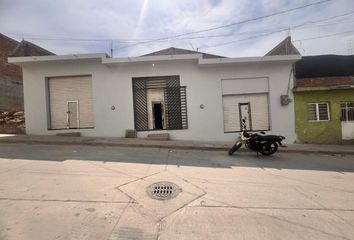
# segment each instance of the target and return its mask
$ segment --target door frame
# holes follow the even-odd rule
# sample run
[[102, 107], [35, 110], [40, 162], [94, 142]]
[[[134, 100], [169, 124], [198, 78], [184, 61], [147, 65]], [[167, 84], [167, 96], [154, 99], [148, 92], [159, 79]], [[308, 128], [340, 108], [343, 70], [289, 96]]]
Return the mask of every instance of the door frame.
[[[162, 101], [151, 101], [152, 113], [152, 124], [153, 130], [163, 130], [165, 129], [164, 124], [164, 119], [165, 121], [164, 117], [165, 113], [164, 115], [164, 106]], [[154, 104], [161, 104], [161, 110], [162, 128], [160, 129], [156, 129], [155, 126], [155, 115]]]
[[[79, 113], [79, 100], [71, 100], [67, 101], [67, 128], [70, 129], [76, 129], [80, 128]], [[76, 103], [77, 109], [77, 128], [70, 128], [70, 123], [69, 108], [69, 103]]]

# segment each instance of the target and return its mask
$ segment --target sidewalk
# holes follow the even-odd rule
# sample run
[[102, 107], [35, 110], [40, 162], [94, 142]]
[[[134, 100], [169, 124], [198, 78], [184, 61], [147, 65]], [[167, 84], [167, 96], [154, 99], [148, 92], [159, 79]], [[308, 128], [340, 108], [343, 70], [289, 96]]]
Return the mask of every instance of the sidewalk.
[[[214, 150], [227, 151], [233, 144], [233, 142], [214, 142], [210, 141], [206, 142], [198, 141], [190, 141], [172, 140], [166, 141], [150, 140], [139, 138], [123, 138], [91, 137], [78, 137], [56, 136], [26, 135], [16, 135], [0, 134], [0, 143], [27, 143], [66, 145], [81, 145], [104, 146], [131, 147], [165, 148], [176, 149]], [[291, 144], [284, 148], [279, 148], [279, 152], [310, 153], [335, 154], [354, 154], [354, 145], [326, 145], [304, 144]], [[243, 152], [247, 149], [241, 148]]]

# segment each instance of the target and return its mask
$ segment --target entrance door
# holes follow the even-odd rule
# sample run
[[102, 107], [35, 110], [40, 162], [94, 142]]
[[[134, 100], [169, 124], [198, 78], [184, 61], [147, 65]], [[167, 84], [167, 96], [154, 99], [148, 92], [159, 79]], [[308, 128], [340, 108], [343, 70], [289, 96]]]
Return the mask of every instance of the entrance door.
[[[252, 130], [251, 117], [250, 104], [249, 102], [247, 103], [239, 103], [239, 107], [240, 125], [241, 132], [243, 130]], [[246, 121], [243, 121], [244, 120]]]
[[154, 102], [152, 103], [153, 117], [153, 125], [154, 129], [163, 129], [163, 114], [162, 103], [160, 102]]
[[341, 120], [342, 138], [344, 140], [350, 140], [354, 139], [354, 102], [343, 102], [345, 103], [341, 103]]
[[68, 101], [67, 120], [68, 124], [68, 128], [79, 128], [79, 116], [78, 105], [78, 101]]

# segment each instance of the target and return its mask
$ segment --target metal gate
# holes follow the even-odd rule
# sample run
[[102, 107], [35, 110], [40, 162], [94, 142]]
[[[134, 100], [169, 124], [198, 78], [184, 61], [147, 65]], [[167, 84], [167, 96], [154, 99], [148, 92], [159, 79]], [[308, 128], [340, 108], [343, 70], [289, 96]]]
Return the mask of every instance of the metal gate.
[[148, 110], [147, 93], [147, 89], [162, 89], [164, 93], [164, 99], [165, 117], [166, 125], [165, 129], [187, 129], [188, 127], [187, 111], [186, 94], [186, 86], [180, 86], [179, 76], [165, 76], [163, 77], [155, 77], [133, 78], [133, 95], [134, 113], [135, 129], [138, 131], [153, 130], [149, 128]]
[[345, 103], [341, 103], [341, 120], [342, 138], [344, 140], [349, 140], [354, 139], [354, 102], [343, 102]]

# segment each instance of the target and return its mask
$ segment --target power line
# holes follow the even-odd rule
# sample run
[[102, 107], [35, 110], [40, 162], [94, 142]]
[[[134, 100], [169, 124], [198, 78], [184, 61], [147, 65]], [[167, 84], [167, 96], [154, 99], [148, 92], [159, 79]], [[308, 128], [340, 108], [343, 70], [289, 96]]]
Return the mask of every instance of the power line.
[[[284, 28], [286, 29], [283, 29], [271, 32], [267, 34], [258, 35], [247, 38], [237, 40], [221, 44], [210, 46], [204, 47], [200, 47], [197, 49], [206, 49], [211, 48], [228, 45], [239, 42], [244, 41], [261, 37], [288, 30], [288, 28]], [[354, 31], [345, 31], [347, 32], [343, 32], [326, 35], [310, 38], [295, 40], [292, 42], [301, 41], [305, 41], [317, 39], [331, 37], [333, 36], [346, 34], [350, 33], [354, 33]]]
[[295, 40], [292, 42], [301, 41], [301, 42], [305, 41], [317, 39], [330, 37], [338, 35], [342, 35], [352, 33], [354, 33], [354, 31], [344, 31], [346, 32], [341, 32], [332, 34], [324, 35], [315, 37], [302, 39], [296, 40]]
[[[309, 28], [318, 27], [336, 24], [340, 24], [343, 23], [343, 20], [347, 20], [348, 22], [348, 19], [342, 19], [341, 22], [332, 22], [320, 25], [310, 26], [306, 26], [304, 25], [311, 24], [319, 23], [324, 22], [333, 19], [349, 15], [354, 14], [354, 11], [351, 12], [334, 16], [327, 18], [321, 19], [314, 21], [308, 21], [303, 23], [299, 25], [290, 27], [291, 28], [294, 29], [294, 28], [298, 29]], [[213, 35], [201, 36], [191, 37], [181, 38], [177, 38], [178, 40], [181, 39], [190, 39], [188, 40], [203, 38], [208, 38], [227, 37], [231, 37], [237, 34], [238, 35], [246, 34], [261, 33], [267, 34], [273, 29], [267, 29], [269, 30], [259, 31], [250, 31], [242, 32], [234, 34], [235, 33], [229, 34]], [[288, 27], [285, 26], [281, 28], [285, 28], [288, 29], [289, 27]]]
[[[181, 38], [180, 37], [188, 35], [196, 34], [209, 31], [225, 28], [258, 20], [294, 11], [311, 6], [322, 4], [326, 2], [333, 1], [331, 0], [324, 0], [322, 1], [316, 2], [309, 4], [277, 12], [271, 14], [258, 17], [255, 18], [232, 23], [212, 28], [180, 34], [168, 37], [149, 39], [150, 38], [145, 38], [137, 39], [139, 38], [131, 39], [111, 39], [77, 38], [60, 37], [52, 36], [30, 35], [25, 36], [20, 34], [14, 34], [10, 33], [9, 35], [25, 37], [29, 39], [38, 40], [61, 41], [73, 41], [104, 42], [112, 42], [110, 41], [119, 42], [134, 42], [138, 41], [138, 43], [135, 43], [129, 46], [122, 47], [117, 49], [121, 49], [131, 47], [140, 44], [148, 43], [158, 41], [174, 39], [174, 38], [179, 39], [192, 39], [205, 38], [220, 37], [224, 37], [233, 36], [233, 34], [229, 34], [209, 36], [201, 36]], [[323, 20], [328, 20], [351, 14], [353, 14], [354, 12], [350, 12], [348, 13], [331, 17]], [[259, 31], [254, 32], [247, 32], [237, 33], [238, 35], [243, 34], [254, 33], [258, 33]], [[313, 21], [308, 23], [314, 23]]]
[[63, 37], [53, 36], [33, 35], [26, 35], [20, 34], [6, 33], [6, 35], [9, 35], [21, 37], [28, 39], [40, 40], [44, 40], [63, 41], [77, 41], [100, 42], [108, 42], [112, 41], [117, 42], [134, 42], [144, 40], [153, 40], [153, 38], [137, 39], [139, 38], [131, 39], [125, 38], [119, 39], [121, 38], [113, 39], [106, 39], [86, 38], [73, 38]]
[[184, 36], [188, 35], [197, 34], [210, 31], [226, 28], [233, 26], [239, 25], [263, 19], [272, 17], [278, 15], [284, 14], [287, 13], [301, 9], [316, 5], [322, 4], [326, 2], [333, 1], [331, 0], [324, 0], [320, 1], [308, 4], [293, 8], [277, 12], [267, 15], [260, 16], [255, 18], [245, 20], [224, 25], [219, 26], [217, 27], [209, 28], [201, 30], [188, 32], [167, 37], [158, 38], [153, 40], [137, 43], [127, 46], [119, 48], [117, 49], [123, 49], [135, 46], [140, 44], [144, 44], [157, 41], [167, 40]]
[[[27, 39], [36, 40], [61, 41], [65, 41], [100, 42], [130, 42], [146, 40], [155, 40], [157, 39], [141, 38], [136, 38], [132, 39], [126, 38], [108, 39], [86, 38], [72, 38], [57, 36], [33, 35], [27, 35], [19, 34], [7, 33], [7, 35], [19, 36], [23, 37]], [[303, 23], [299, 26], [294, 26], [290, 28], [294, 28], [299, 29], [307, 28], [318, 27], [336, 24], [340, 24], [344, 22], [347, 23], [352, 19], [342, 19], [335, 22], [331, 22], [320, 25], [310, 26], [302, 26], [308, 24], [313, 24], [323, 22], [345, 16], [349, 15], [354, 14], [354, 11], [350, 12], [314, 21], [308, 21]], [[231, 32], [231, 34], [209, 35], [190, 37], [183, 37], [175, 38], [178, 40], [189, 40], [198, 39], [211, 38], [228, 37], [232, 37], [236, 34]], [[260, 33], [263, 34], [268, 34], [271, 29], [260, 31], [248, 31], [236, 33], [238, 35], [243, 35]]]
[[[199, 49], [205, 49], [223, 46], [232, 44], [243, 41], [254, 39], [270, 35], [281, 32], [289, 30], [289, 27], [284, 27], [284, 28], [276, 30], [266, 33], [253, 36], [246, 38], [235, 40], [223, 43], [210, 46], [203, 47], [199, 47]], [[315, 21], [311, 21], [311, 23], [317, 23], [325, 21], [343, 16], [349, 15], [354, 13], [354, 11], [352, 12], [343, 14]], [[290, 26], [290, 29], [300, 29], [309, 22], [306, 22], [301, 24], [293, 26]]]
[[266, 36], [277, 33], [290, 30], [288, 29], [290, 28], [282, 28], [284, 29], [277, 30], [263, 34], [253, 36], [246, 38], [236, 40], [215, 45], [203, 47], [199, 47], [199, 49], [205, 49], [217, 47], [224, 46], [232, 44], [243, 41], [254, 39]]

